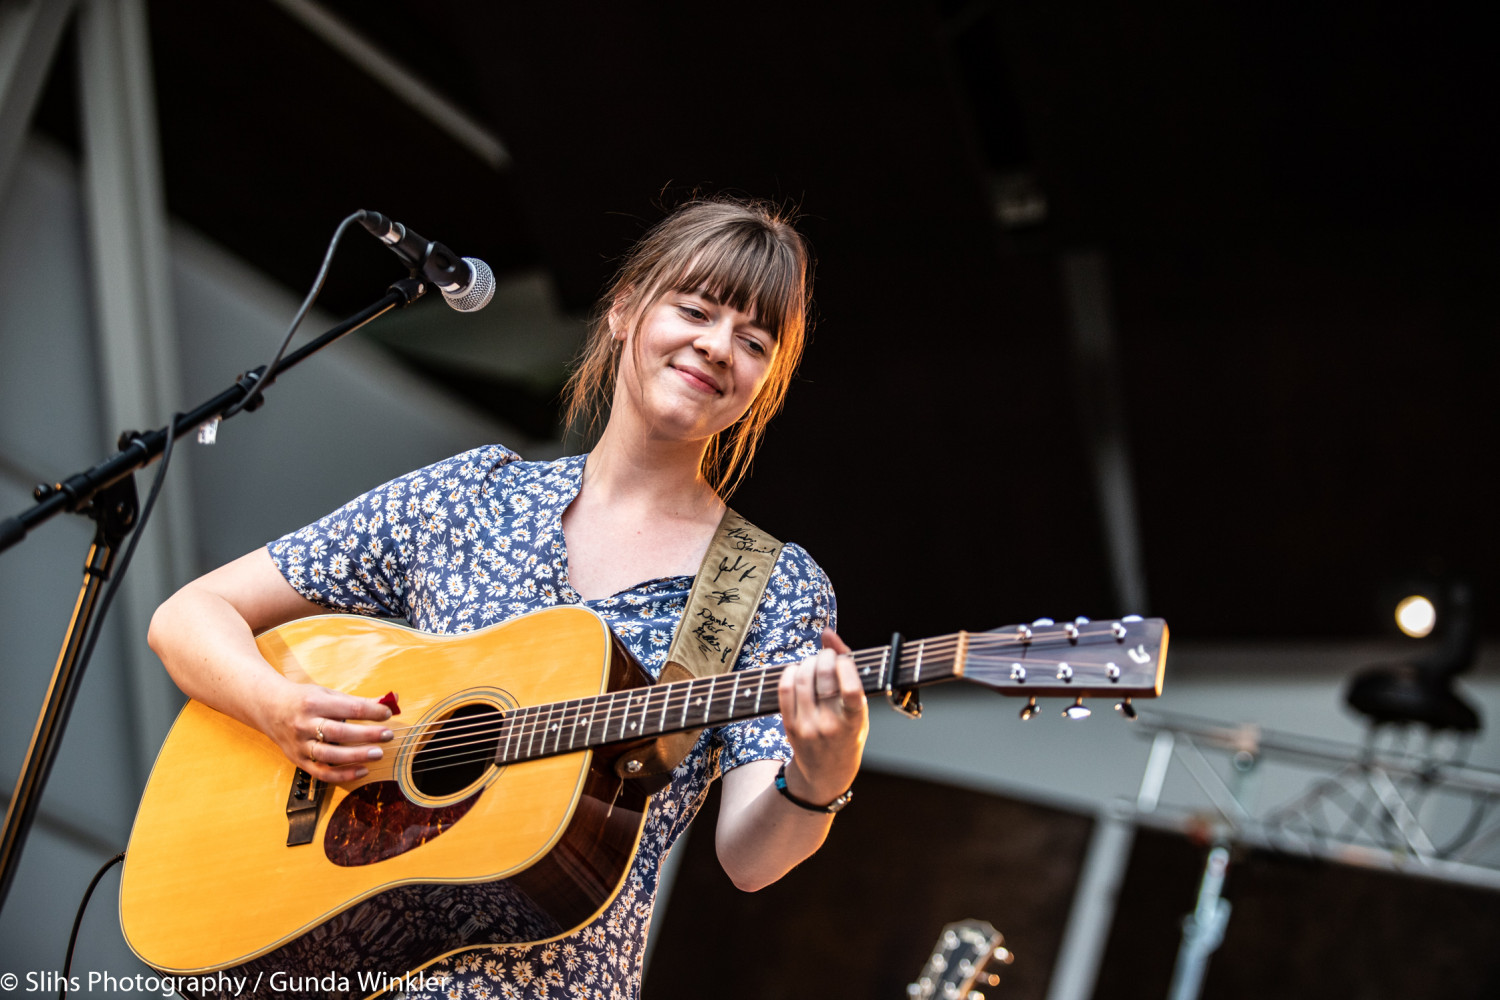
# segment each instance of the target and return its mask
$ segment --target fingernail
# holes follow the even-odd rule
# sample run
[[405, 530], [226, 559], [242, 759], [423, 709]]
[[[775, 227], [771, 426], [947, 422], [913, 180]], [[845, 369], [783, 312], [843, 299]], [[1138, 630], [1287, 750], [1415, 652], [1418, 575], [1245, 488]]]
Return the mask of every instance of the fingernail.
[[394, 735], [392, 730], [387, 729], [382, 731], [380, 737], [381, 741], [390, 741]]
[[358, 767], [355, 772], [355, 779], [362, 778], [368, 775], [368, 769], [364, 767]]
[[380, 759], [383, 755], [383, 750], [373, 747], [367, 750], [367, 755], [368, 759], [373, 760]]

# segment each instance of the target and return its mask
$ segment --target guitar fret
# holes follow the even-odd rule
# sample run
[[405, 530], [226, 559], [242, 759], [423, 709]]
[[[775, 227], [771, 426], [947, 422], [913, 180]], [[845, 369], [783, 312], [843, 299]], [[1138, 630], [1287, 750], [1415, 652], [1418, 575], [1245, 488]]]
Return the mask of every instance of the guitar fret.
[[667, 712], [670, 705], [670, 688], [663, 688], [663, 694], [661, 712], [657, 725], [657, 732], [663, 732], [667, 727]]
[[636, 735], [644, 735], [646, 730], [646, 721], [651, 695], [651, 689], [647, 689], [643, 695], [641, 705], [641, 714], [639, 722], [640, 732]]
[[913, 678], [913, 684], [920, 683], [926, 640], [917, 643], [917, 653], [914, 673]]
[[562, 752], [562, 742], [564, 734], [569, 732], [567, 721], [569, 710], [576, 711], [573, 701], [560, 703], [554, 726], [554, 752]]
[[522, 735], [527, 736], [527, 746], [523, 752], [518, 745], [517, 759], [528, 759], [531, 754], [531, 750], [535, 740], [536, 728], [535, 720], [538, 714], [538, 709], [533, 708], [526, 710], [524, 717], [524, 726]]
[[709, 689], [707, 697], [705, 699], [705, 706], [702, 720], [704, 724], [708, 724], [710, 717], [710, 713], [712, 709], [716, 685], [718, 676], [709, 678]]
[[[541, 751], [543, 755], [548, 754], [547, 743], [548, 735], [556, 729], [554, 721], [557, 710], [556, 706], [552, 704], [549, 708], [545, 718], [541, 724]], [[553, 752], [557, 749], [555, 742], [554, 743]]]
[[[551, 715], [551, 706], [542, 706], [537, 709], [531, 731], [531, 738], [529, 742], [527, 753], [529, 757], [543, 756], [546, 752], [546, 723], [545, 718]], [[540, 735], [540, 747], [536, 746]], [[548, 709], [545, 713], [541, 709]]]
[[506, 734], [499, 755], [499, 763], [512, 763], [511, 750], [511, 742], [516, 733], [517, 718], [522, 710], [518, 710], [503, 719], [503, 724]]
[[761, 670], [755, 700], [754, 709], [757, 716], [761, 713], [762, 696], [768, 671]]

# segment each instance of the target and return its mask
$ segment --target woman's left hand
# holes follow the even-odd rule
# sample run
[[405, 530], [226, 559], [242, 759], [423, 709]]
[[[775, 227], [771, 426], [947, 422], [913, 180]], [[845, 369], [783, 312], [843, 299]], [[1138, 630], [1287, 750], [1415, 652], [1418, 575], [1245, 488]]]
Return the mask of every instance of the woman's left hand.
[[784, 670], [779, 686], [779, 703], [785, 729], [795, 755], [786, 768], [787, 789], [799, 799], [818, 804], [832, 802], [851, 786], [859, 768], [868, 731], [868, 713], [866, 699], [850, 648], [829, 628], [822, 632], [823, 647], [818, 654]]

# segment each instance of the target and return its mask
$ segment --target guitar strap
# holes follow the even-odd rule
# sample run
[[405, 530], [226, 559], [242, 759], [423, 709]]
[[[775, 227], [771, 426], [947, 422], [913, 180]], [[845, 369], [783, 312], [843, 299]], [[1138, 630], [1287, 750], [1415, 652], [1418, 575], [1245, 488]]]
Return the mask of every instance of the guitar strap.
[[[703, 678], [730, 670], [738, 656], [783, 544], [726, 506], [696, 577], [657, 683]], [[619, 756], [614, 766], [622, 777], [643, 778], [669, 774], [690, 751], [702, 730], [695, 730], [665, 735]]]

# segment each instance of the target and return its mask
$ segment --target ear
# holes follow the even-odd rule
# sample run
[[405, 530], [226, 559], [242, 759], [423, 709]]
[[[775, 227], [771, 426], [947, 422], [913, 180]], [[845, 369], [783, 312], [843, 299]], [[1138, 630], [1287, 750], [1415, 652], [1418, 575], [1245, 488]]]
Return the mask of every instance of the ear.
[[607, 316], [607, 320], [612, 338], [622, 342], [627, 339], [631, 314], [631, 299], [633, 290], [629, 285], [617, 292]]

